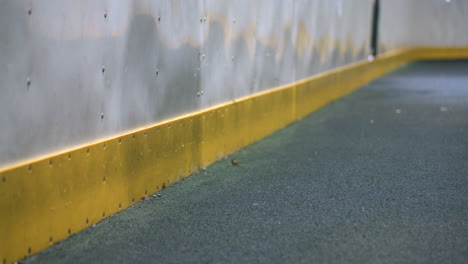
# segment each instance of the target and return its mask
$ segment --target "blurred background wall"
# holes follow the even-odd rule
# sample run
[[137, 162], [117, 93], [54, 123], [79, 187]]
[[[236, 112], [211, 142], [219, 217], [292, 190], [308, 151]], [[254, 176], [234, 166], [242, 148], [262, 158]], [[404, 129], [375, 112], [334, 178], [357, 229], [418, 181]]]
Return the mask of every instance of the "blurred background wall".
[[468, 0], [381, 0], [380, 33], [380, 51], [384, 51], [411, 46], [468, 46]]

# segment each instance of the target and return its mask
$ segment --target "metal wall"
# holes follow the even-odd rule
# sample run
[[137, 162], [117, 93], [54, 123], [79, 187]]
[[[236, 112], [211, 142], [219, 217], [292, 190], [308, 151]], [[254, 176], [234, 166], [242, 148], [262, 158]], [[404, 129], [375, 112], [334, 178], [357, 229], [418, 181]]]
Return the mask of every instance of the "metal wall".
[[381, 51], [386, 51], [401, 48], [415, 46], [468, 46], [468, 0], [381, 0], [381, 4], [380, 41]]
[[332, 68], [361, 60], [367, 56], [371, 16], [371, 0], [255, 0], [133, 0], [0, 0], [0, 167], [91, 142], [188, 113], [200, 110], [298, 80]]

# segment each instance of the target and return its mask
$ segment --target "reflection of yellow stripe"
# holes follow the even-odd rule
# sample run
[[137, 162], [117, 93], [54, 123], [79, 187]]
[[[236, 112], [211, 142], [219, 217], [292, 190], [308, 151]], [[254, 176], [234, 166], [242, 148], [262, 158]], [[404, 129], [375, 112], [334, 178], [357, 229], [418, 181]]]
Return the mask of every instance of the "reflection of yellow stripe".
[[[278, 35], [273, 32], [273, 26], [270, 33], [266, 37], [261, 37], [258, 33], [257, 24], [253, 22], [249, 23], [246, 27], [240, 30], [233, 25], [233, 21], [229, 21], [226, 16], [206, 13], [208, 23], [196, 21], [194, 23], [199, 23], [204, 27], [193, 30], [203, 32], [203, 36], [199, 38], [189, 35], [184, 35], [172, 40], [166, 36], [157, 21], [158, 16], [153, 14], [147, 10], [143, 10], [136, 13], [139, 15], [145, 14], [153, 17], [157, 33], [162, 36], [158, 39], [165, 46], [172, 49], [176, 49], [184, 45], [188, 45], [195, 48], [199, 48], [209, 41], [210, 32], [212, 23], [219, 25], [223, 28], [225, 53], [231, 56], [237, 54], [231, 54], [231, 45], [238, 40], [245, 41], [249, 56], [254, 58], [256, 51], [256, 44], [259, 43], [266, 47], [276, 50], [275, 58], [278, 61], [282, 60], [288, 42], [293, 42], [293, 39], [287, 39], [287, 32], [290, 30], [292, 35], [293, 24], [289, 21], [284, 21], [280, 26], [281, 29]], [[335, 39], [330, 39], [327, 31], [321, 38], [315, 37], [308, 30], [304, 22], [298, 21], [298, 30], [293, 47], [296, 53], [299, 57], [312, 55], [314, 48], [320, 55], [320, 60], [323, 65], [329, 58], [333, 49], [337, 49], [341, 57], [350, 52], [359, 52], [355, 46], [350, 32], [349, 31], [345, 40]], [[74, 40], [111, 37], [118, 38], [124, 38], [125, 32], [129, 31], [127, 26], [121, 28], [109, 30], [103, 27], [99, 27], [95, 24], [87, 24], [82, 32], [67, 32], [62, 35], [52, 37], [53, 39]], [[315, 39], [320, 39], [317, 45]], [[366, 45], [363, 42], [361, 46]]]
[[8, 263], [39, 251], [123, 209], [166, 186], [207, 166], [225, 155], [251, 143], [301, 118], [329, 102], [350, 92], [409, 61], [419, 59], [468, 58], [468, 48], [417, 48], [393, 52], [382, 56], [373, 62], [361, 62], [325, 73], [294, 83], [210, 109], [185, 116], [87, 146], [0, 171], [0, 261], [4, 260]]

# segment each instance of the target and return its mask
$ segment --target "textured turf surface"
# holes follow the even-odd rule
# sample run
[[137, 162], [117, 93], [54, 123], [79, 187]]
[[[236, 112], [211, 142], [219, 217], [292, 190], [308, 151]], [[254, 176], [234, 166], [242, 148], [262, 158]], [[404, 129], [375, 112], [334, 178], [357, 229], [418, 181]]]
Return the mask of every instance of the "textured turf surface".
[[468, 263], [468, 61], [412, 63], [411, 64], [316, 112], [304, 119], [228, 157], [238, 161], [239, 166], [231, 166], [229, 160], [220, 161], [207, 169], [161, 192], [161, 196], [144, 201], [28, 259], [28, 263], [313, 263]]

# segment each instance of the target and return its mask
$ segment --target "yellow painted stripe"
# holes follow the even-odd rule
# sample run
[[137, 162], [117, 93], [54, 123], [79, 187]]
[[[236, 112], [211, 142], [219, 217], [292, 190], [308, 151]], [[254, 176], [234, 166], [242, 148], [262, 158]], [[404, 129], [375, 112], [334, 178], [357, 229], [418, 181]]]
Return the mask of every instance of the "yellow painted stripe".
[[195, 113], [100, 142], [9, 168], [0, 171], [0, 260], [9, 263], [35, 253], [131, 205], [163, 188], [207, 166], [226, 155], [264, 137], [281, 128], [303, 117], [324, 105], [358, 88], [407, 62], [425, 59], [449, 59], [468, 58], [468, 48], [434, 48], [426, 47], [401, 50], [383, 55], [372, 62], [365, 61], [320, 74], [304, 80], [200, 112]]

